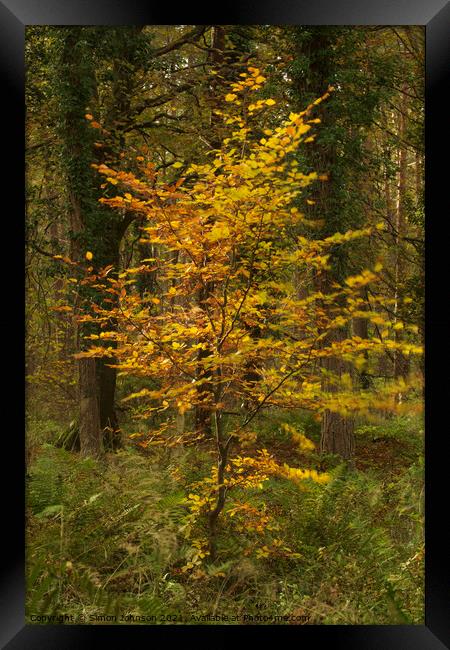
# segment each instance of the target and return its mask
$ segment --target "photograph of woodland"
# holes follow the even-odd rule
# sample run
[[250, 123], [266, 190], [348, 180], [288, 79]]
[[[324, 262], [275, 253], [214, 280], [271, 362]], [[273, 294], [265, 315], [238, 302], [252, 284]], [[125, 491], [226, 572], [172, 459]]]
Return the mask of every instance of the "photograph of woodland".
[[417, 26], [205, 25], [45, 26], [26, 27], [26, 621], [31, 624], [218, 625], [424, 624], [424, 423], [423, 419], [424, 329], [424, 28]]

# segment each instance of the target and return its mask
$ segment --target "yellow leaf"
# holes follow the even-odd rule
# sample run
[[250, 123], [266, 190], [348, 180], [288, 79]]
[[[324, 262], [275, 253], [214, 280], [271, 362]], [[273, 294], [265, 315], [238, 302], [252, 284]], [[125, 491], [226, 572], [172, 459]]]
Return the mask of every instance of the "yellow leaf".
[[225, 101], [229, 102], [233, 102], [237, 97], [237, 95], [232, 93], [228, 93], [225, 97]]
[[87, 251], [85, 256], [88, 261], [91, 261], [93, 259], [93, 255], [92, 252], [88, 251]]
[[172, 166], [175, 168], [180, 168], [184, 165], [182, 163], [178, 161], [179, 162], [175, 162]]
[[270, 98], [271, 99], [267, 99], [265, 103], [267, 104], [265, 105], [271, 106], [276, 104], [276, 101], [275, 100]]
[[209, 241], [214, 242], [219, 240], [228, 238], [230, 234], [229, 227], [225, 224], [216, 224], [206, 236]]

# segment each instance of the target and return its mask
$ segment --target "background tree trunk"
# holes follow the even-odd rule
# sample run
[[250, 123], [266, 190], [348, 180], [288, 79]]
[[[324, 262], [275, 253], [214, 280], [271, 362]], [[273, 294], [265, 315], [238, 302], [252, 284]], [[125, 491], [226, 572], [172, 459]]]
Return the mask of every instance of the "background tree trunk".
[[104, 439], [105, 447], [111, 449], [118, 449], [121, 445], [120, 429], [115, 408], [115, 396], [117, 372], [115, 368], [108, 367], [107, 363], [111, 363], [111, 359], [97, 359], [97, 372], [99, 383], [99, 406], [100, 424]]
[[98, 397], [98, 390], [96, 366], [96, 359], [92, 358], [81, 358], [79, 361], [79, 381], [80, 403], [80, 426], [79, 430], [80, 442], [80, 450], [82, 455], [96, 458], [101, 457], [103, 450]]
[[[403, 237], [405, 233], [406, 213], [407, 171], [408, 160], [406, 147], [401, 143], [398, 156], [398, 167], [399, 171], [398, 178], [398, 194], [395, 227], [395, 292], [394, 315], [394, 324], [399, 318], [401, 321], [402, 311], [400, 303], [400, 296], [403, 295], [402, 286], [404, 279], [404, 260], [402, 252]], [[395, 349], [394, 354], [394, 378], [406, 377], [409, 370], [409, 359], [401, 352]], [[405, 101], [399, 116], [399, 135], [402, 141], [406, 139], [406, 120], [407, 102]], [[402, 330], [395, 330], [395, 341], [400, 344], [403, 338]], [[396, 397], [397, 402], [402, 402], [402, 394], [399, 392]], [[404, 86], [404, 92], [408, 88]]]
[[[338, 230], [338, 225], [345, 210], [341, 193], [345, 169], [342, 156], [338, 157], [336, 137], [332, 130], [336, 127], [336, 116], [331, 117], [329, 107], [325, 105], [318, 112], [322, 121], [321, 134], [312, 148], [305, 153], [310, 168], [328, 175], [328, 181], [315, 188], [314, 195], [315, 205], [312, 211], [313, 217], [323, 220], [319, 236], [330, 236]], [[310, 102], [323, 95], [333, 82], [338, 66], [334, 52], [339, 39], [343, 37], [339, 28], [326, 27], [313, 29], [297, 27], [294, 36], [297, 46], [297, 58], [304, 68], [302, 72], [296, 72], [296, 100], [301, 111]], [[322, 416], [320, 447], [322, 453], [337, 453], [347, 460], [351, 457], [354, 447], [354, 425], [352, 419], [327, 410]], [[314, 282], [317, 288], [325, 294], [331, 290], [334, 282], [341, 282], [347, 273], [347, 253], [342, 249], [337, 252], [333, 251], [330, 259], [331, 269], [315, 277]], [[339, 378], [343, 370], [343, 362], [339, 359], [332, 356], [323, 361], [323, 368]], [[349, 334], [344, 330], [333, 330], [324, 345], [334, 340], [343, 340]], [[325, 377], [322, 383], [322, 390], [333, 393], [337, 388]]]

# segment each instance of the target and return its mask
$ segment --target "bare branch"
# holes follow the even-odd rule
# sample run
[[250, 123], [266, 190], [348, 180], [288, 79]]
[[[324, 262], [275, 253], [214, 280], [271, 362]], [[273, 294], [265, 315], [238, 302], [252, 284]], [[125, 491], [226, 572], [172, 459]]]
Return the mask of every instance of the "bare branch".
[[194, 40], [203, 36], [206, 32], [211, 26], [207, 25], [200, 25], [195, 27], [181, 37], [162, 47], [154, 51], [153, 54], [154, 57], [158, 57], [163, 55], [167, 53], [178, 49], [184, 45], [190, 43]]

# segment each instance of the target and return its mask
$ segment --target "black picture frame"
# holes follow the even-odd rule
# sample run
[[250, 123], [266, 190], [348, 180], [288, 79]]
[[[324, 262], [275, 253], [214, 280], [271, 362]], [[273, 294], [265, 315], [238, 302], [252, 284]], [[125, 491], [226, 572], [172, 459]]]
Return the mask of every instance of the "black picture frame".
[[[0, 64], [5, 115], [2, 124], [3, 140], [2, 207], [9, 199], [12, 209], [4, 210], [2, 257], [7, 278], [2, 284], [3, 346], [8, 348], [13, 334], [17, 337], [13, 362], [3, 369], [3, 375], [8, 377], [4, 412], [13, 412], [13, 426], [3, 427], [4, 467], [2, 474], [7, 480], [2, 492], [3, 551], [0, 596], [0, 645], [9, 650], [58, 649], [85, 648], [110, 639], [128, 649], [165, 642], [202, 645], [224, 647], [238, 639], [242, 643], [255, 643], [255, 634], [267, 636], [267, 626], [54, 626], [24, 625], [25, 584], [24, 573], [24, 437], [16, 403], [23, 404], [24, 386], [24, 308], [23, 225], [24, 183], [24, 32], [26, 25], [69, 25], [172, 24], [176, 17], [177, 24], [235, 24], [424, 25], [426, 30], [426, 278], [426, 389], [425, 408], [426, 448], [426, 625], [359, 626], [279, 626], [270, 629], [279, 643], [294, 642], [299, 647], [320, 643], [332, 648], [361, 649], [431, 650], [450, 647], [450, 590], [448, 578], [449, 536], [446, 524], [447, 515], [439, 497], [446, 494], [449, 467], [443, 444], [448, 434], [448, 405], [450, 396], [448, 337], [450, 333], [450, 311], [448, 297], [448, 238], [444, 236], [448, 218], [447, 159], [449, 150], [448, 105], [443, 98], [450, 67], [450, 4], [442, 0], [415, 1], [407, 0], [296, 0], [227, 3], [214, 11], [190, 3], [178, 8], [129, 0], [0, 0]], [[11, 255], [10, 262], [5, 261], [7, 252]]]

